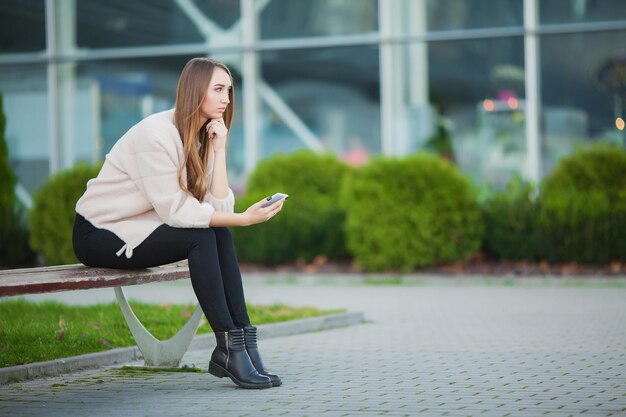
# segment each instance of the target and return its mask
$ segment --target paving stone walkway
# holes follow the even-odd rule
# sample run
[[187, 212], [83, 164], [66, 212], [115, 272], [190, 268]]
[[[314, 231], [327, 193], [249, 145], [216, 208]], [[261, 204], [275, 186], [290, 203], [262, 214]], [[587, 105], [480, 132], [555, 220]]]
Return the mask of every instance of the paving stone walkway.
[[[279, 302], [363, 311], [368, 322], [360, 326], [259, 341], [267, 366], [282, 377], [284, 384], [280, 387], [259, 391], [238, 389], [229, 380], [216, 378], [206, 373], [124, 373], [119, 366], [0, 386], [0, 416], [365, 416], [626, 416], [626, 288], [597, 288], [433, 285], [425, 286], [323, 285], [271, 284], [245, 280], [247, 300], [253, 303]], [[147, 299], [161, 298], [165, 294], [176, 303], [192, 296], [184, 283], [161, 284], [141, 293]], [[188, 352], [183, 362], [206, 369], [210, 351]]]

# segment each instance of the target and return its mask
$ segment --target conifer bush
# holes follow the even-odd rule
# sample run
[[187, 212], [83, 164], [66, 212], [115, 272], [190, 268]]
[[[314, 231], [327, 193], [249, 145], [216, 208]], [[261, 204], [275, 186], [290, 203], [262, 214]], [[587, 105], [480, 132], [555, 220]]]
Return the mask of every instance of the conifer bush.
[[22, 266], [34, 261], [34, 254], [30, 249], [28, 243], [28, 232], [25, 219], [25, 209], [16, 198], [15, 187], [17, 179], [10, 165], [9, 160], [8, 148], [5, 139], [6, 117], [3, 110], [3, 102], [2, 95], [0, 95], [0, 266], [8, 267]]

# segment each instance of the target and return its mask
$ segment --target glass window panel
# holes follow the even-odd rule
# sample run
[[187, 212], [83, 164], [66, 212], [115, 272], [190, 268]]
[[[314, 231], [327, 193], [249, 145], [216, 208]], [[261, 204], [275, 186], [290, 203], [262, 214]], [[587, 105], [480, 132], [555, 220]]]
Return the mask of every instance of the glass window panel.
[[626, 11], [623, 0], [542, 0], [539, 2], [539, 14], [541, 23], [549, 24], [554, 23], [585, 22], [626, 20]]
[[377, 47], [350, 47], [266, 52], [262, 53], [262, 70], [260, 83], [267, 85], [267, 92], [262, 85], [259, 93], [262, 106], [259, 150], [262, 159], [278, 152], [284, 153], [311, 146], [296, 126], [303, 122], [314, 141], [348, 161], [356, 164], [355, 154], [359, 152], [367, 155], [381, 153], [380, 139], [379, 56]]
[[203, 12], [205, 16], [209, 16], [220, 28], [225, 30], [230, 29], [233, 25], [238, 23], [241, 15], [241, 11], [240, 0], [194, 0], [194, 4]]
[[523, 172], [526, 165], [526, 147], [524, 117], [524, 50], [522, 37], [455, 41], [446, 42], [416, 43], [394, 47], [394, 100], [393, 145], [394, 153], [401, 154], [425, 150], [440, 154], [454, 162], [478, 184], [489, 183], [499, 186], [505, 184], [512, 175]]
[[624, 144], [625, 131], [618, 128], [619, 124], [618, 117], [625, 118], [624, 107], [626, 103], [626, 64], [621, 46], [626, 44], [626, 31], [615, 31], [543, 36], [541, 40], [541, 63], [544, 149], [543, 163], [544, 174], [548, 172], [561, 157], [570, 153], [575, 149], [576, 145], [590, 141], [604, 140]]
[[[210, 43], [215, 39], [219, 39], [220, 44], [238, 42], [239, 27], [233, 33], [226, 33], [239, 19], [239, 0], [195, 0], [190, 8], [184, 8], [172, 0], [139, 0], [135, 1], [111, 0], [104, 2], [97, 0], [78, 0], [76, 4], [77, 43], [79, 47], [99, 48], [180, 44], [189, 43]], [[202, 33], [207, 33], [207, 40]]]
[[[427, 21], [428, 31], [466, 29], [498, 27], [523, 26], [523, 0], [427, 0]], [[407, 5], [412, 2], [421, 3], [421, 1], [409, 0], [401, 0]], [[402, 14], [408, 20], [409, 14]]]
[[[260, 38], [267, 39], [343, 35], [366, 33], [376, 31], [378, 27], [378, 2], [374, 0], [283, 0], [271, 0], [259, 13]], [[260, 5], [265, 1], [256, 0]]]
[[41, 51], [46, 49], [45, 29], [45, 15], [44, 0], [3, 0], [0, 4], [0, 53]]
[[[170, 109], [175, 106], [175, 95], [179, 76], [184, 66], [191, 56], [166, 57], [97, 61], [84, 61], [74, 68], [72, 130], [62, 136], [75, 138], [65, 149], [73, 153], [73, 161], [84, 160], [93, 161], [102, 159], [120, 137], [132, 126], [150, 114]], [[230, 68], [234, 78], [235, 90], [235, 116], [231, 130], [228, 168], [233, 180], [243, 171], [241, 146], [242, 128], [240, 98], [241, 93], [240, 62], [239, 55], [213, 56], [223, 62]]]
[[0, 93], [3, 97], [4, 113], [6, 117], [5, 138], [8, 147], [10, 163], [18, 178], [18, 186], [31, 195], [49, 175], [49, 155], [48, 100], [46, 66], [39, 64], [30, 64], [26, 65], [6, 65], [0, 66]]

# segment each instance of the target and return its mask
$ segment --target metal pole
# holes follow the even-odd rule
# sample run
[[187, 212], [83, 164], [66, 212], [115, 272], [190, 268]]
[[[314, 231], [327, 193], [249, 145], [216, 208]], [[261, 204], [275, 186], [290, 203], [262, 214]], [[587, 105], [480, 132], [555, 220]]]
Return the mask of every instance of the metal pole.
[[58, 106], [57, 69], [54, 60], [56, 53], [56, 13], [55, 0], [46, 0], [45, 6], [46, 24], [46, 46], [48, 97], [48, 112], [49, 144], [49, 172], [51, 174], [59, 170], [58, 137], [58, 127], [57, 123], [58, 117]]
[[258, 87], [258, 69], [257, 54], [252, 47], [256, 39], [256, 14], [253, 0], [241, 0], [242, 37], [244, 49], [243, 54], [242, 72], [243, 86], [243, 108], [244, 152], [244, 173], [246, 177], [254, 168], [258, 159], [259, 136], [258, 133], [259, 126], [258, 115], [259, 110], [257, 97]]
[[538, 7], [537, 0], [524, 0], [524, 19], [525, 33], [524, 37], [525, 53], [526, 111], [527, 168], [526, 171], [527, 178], [538, 184], [542, 176], [541, 167], [541, 131], [540, 118], [542, 113], [541, 108], [540, 61], [539, 54], [539, 42], [537, 34], [538, 22]]
[[[76, 157], [75, 117], [76, 85], [76, 70], [77, 62], [71, 62], [55, 63], [57, 78], [56, 88], [57, 94], [57, 124], [59, 169], [65, 169], [72, 166]], [[56, 44], [55, 51], [59, 53], [72, 53], [76, 48], [76, 5], [75, 0], [65, 0], [56, 3], [55, 18]]]
[[382, 155], [393, 155], [393, 145], [392, 138], [394, 113], [393, 108], [393, 47], [389, 40], [392, 35], [392, 25], [391, 0], [379, 0], [379, 28], [381, 40], [379, 50], [380, 84], [381, 142]]

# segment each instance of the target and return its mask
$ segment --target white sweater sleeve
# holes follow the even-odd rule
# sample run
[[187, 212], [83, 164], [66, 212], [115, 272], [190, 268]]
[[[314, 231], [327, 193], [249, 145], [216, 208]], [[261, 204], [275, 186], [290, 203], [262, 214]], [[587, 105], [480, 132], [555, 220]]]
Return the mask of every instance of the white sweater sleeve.
[[176, 155], [171, 153], [156, 140], [150, 149], [142, 149], [135, 154], [138, 177], [134, 179], [154, 208], [161, 220], [166, 224], [173, 227], [188, 228], [209, 227], [210, 221], [215, 209], [209, 202], [200, 201], [180, 188], [178, 180], [178, 163], [173, 159]]
[[204, 201], [207, 202], [217, 211], [229, 213], [234, 213], [234, 204], [235, 200], [234, 198], [234, 194], [231, 188], [229, 187], [228, 195], [224, 198], [221, 199], [217, 198], [209, 191], [206, 194]]

